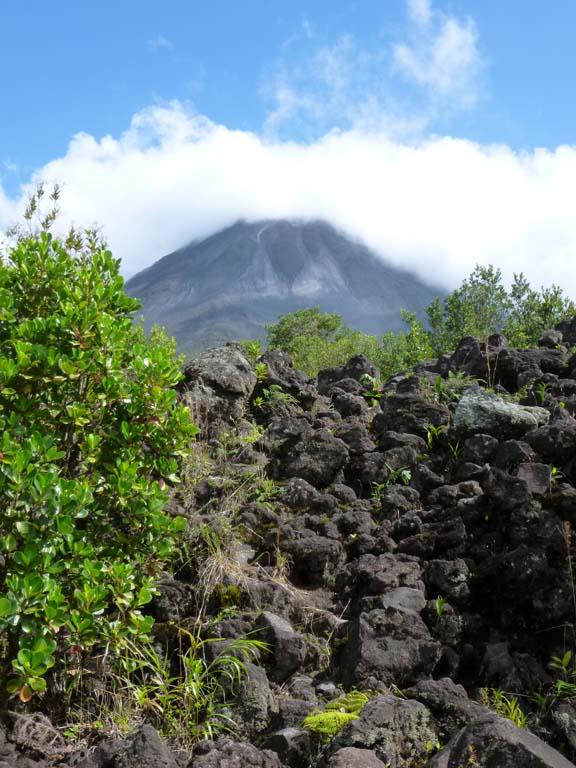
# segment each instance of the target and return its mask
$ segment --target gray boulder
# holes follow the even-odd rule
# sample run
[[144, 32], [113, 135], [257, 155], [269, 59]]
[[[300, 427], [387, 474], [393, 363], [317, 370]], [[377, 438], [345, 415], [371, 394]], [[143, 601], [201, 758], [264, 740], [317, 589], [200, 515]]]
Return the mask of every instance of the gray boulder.
[[427, 745], [433, 745], [436, 741], [437, 736], [434, 722], [430, 713], [424, 705], [416, 701], [402, 699], [392, 695], [376, 696], [368, 702], [357, 719], [350, 722], [337, 734], [330, 748], [330, 754], [336, 754], [338, 749], [351, 747], [373, 751], [379, 760], [396, 768], [409, 768], [427, 753]]
[[202, 430], [205, 436], [216, 437], [227, 430], [241, 419], [257, 381], [257, 377], [239, 345], [230, 344], [223, 347], [207, 350], [183, 368], [184, 380], [178, 387], [183, 401], [189, 408], [194, 421]]
[[460, 768], [471, 765], [481, 768], [574, 768], [574, 764], [569, 761], [562, 755], [529, 731], [517, 728], [511, 721], [491, 714], [476, 720], [460, 731], [439, 754], [435, 756], [429, 764], [430, 768]]
[[455, 409], [453, 420], [453, 426], [459, 433], [468, 435], [481, 433], [495, 436], [500, 439], [517, 438], [522, 436], [530, 430], [545, 424], [549, 421], [550, 415], [548, 411], [542, 408], [526, 406], [521, 406], [515, 403], [506, 402], [496, 395], [488, 393], [481, 386], [475, 386], [464, 392]]

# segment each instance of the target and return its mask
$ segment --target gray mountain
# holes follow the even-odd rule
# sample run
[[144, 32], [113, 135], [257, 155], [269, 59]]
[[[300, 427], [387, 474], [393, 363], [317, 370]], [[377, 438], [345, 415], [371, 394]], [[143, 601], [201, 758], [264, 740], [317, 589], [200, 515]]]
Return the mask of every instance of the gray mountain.
[[195, 242], [166, 256], [133, 277], [126, 284], [127, 293], [142, 300], [145, 326], [162, 325], [177, 339], [179, 349], [189, 354], [227, 341], [265, 337], [265, 325], [276, 322], [279, 315], [312, 306], [320, 306], [322, 311], [339, 313], [349, 327], [376, 335], [401, 328], [400, 308], [420, 312], [441, 291], [426, 285], [412, 274], [394, 268], [363, 245], [350, 239], [323, 221], [269, 220], [255, 223], [239, 222], [203, 240]]

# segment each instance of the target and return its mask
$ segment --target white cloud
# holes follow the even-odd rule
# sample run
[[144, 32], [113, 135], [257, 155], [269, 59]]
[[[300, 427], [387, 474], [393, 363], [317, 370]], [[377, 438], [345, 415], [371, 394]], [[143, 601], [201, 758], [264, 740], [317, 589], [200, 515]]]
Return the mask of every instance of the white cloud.
[[162, 35], [159, 35], [154, 38], [148, 41], [147, 45], [149, 49], [155, 52], [162, 50], [170, 51], [174, 49], [174, 44], [166, 37]]
[[478, 48], [478, 32], [472, 19], [461, 21], [454, 17], [433, 11], [428, 0], [408, 0], [408, 13], [416, 28], [412, 44], [398, 43], [393, 46], [393, 59], [398, 71], [411, 81], [427, 90], [431, 99], [435, 101], [442, 100], [447, 103], [450, 99], [453, 106], [468, 108], [475, 105], [478, 97], [478, 77], [481, 67], [481, 59]]
[[298, 38], [302, 42], [301, 33], [289, 39], [291, 43], [283, 49], [273, 73], [269, 74], [264, 91], [272, 104], [264, 127], [270, 135], [317, 137], [334, 129], [382, 130], [385, 125], [397, 137], [405, 130], [404, 138], [414, 138], [417, 132], [443, 125], [448, 115], [474, 107], [479, 100], [481, 72], [483, 65], [478, 46], [478, 33], [473, 20], [458, 18], [435, 9], [431, 0], [406, 0], [407, 22], [402, 39], [393, 41], [383, 33], [361, 43], [350, 34], [344, 34], [334, 41], [321, 44], [319, 35], [309, 36], [303, 45], [294, 49], [291, 44]]
[[[253, 220], [274, 217], [324, 218], [362, 240], [395, 265], [413, 270], [430, 281], [454, 288], [470, 273], [476, 262], [500, 266], [507, 278], [522, 270], [534, 286], [557, 282], [576, 298], [576, 214], [573, 191], [576, 168], [576, 147], [518, 153], [505, 146], [482, 146], [469, 141], [449, 138], [431, 138], [410, 144], [389, 138], [388, 134], [355, 130], [331, 133], [310, 144], [267, 140], [253, 133], [230, 129], [188, 112], [183, 105], [176, 103], [139, 112], [123, 136], [98, 139], [85, 133], [74, 137], [65, 156], [39, 169], [36, 177], [64, 184], [61, 205], [67, 220], [80, 224], [100, 223], [127, 276], [195, 238], [204, 237], [242, 217]], [[0, 187], [0, 224], [10, 224], [18, 203], [7, 199]]]
[[426, 27], [430, 23], [432, 15], [431, 0], [407, 0], [407, 8], [409, 17], [417, 26]]

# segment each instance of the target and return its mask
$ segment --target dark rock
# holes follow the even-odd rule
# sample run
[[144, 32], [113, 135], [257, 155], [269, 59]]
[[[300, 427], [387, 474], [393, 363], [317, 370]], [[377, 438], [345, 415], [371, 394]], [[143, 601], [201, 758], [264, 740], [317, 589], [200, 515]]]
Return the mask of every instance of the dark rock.
[[486, 434], [477, 434], [466, 439], [463, 445], [462, 458], [464, 460], [479, 464], [491, 461], [495, 453], [499, 446], [499, 442], [494, 436]]
[[536, 454], [529, 444], [526, 442], [514, 440], [508, 440], [501, 443], [499, 446], [494, 459], [495, 466], [503, 470], [511, 471], [519, 465], [523, 463], [527, 463], [538, 460]]
[[431, 403], [420, 396], [413, 394], [395, 394], [381, 401], [383, 417], [381, 422], [386, 425], [386, 430], [390, 431], [411, 433], [425, 439], [427, 438], [427, 429], [428, 425], [439, 426], [449, 426], [451, 416], [448, 407]]
[[264, 610], [258, 621], [258, 627], [263, 630], [259, 636], [266, 642], [270, 644], [273, 658], [271, 663], [268, 655], [265, 660], [271, 666], [270, 677], [276, 682], [284, 682], [294, 673], [309, 666], [313, 667], [318, 660], [318, 651], [316, 646], [310, 642], [306, 636], [296, 632], [288, 621], [276, 615]]
[[422, 506], [419, 492], [414, 488], [395, 484], [388, 487], [381, 498], [381, 513], [384, 518], [394, 518], [409, 512], [420, 510]]
[[376, 450], [376, 445], [371, 439], [363, 422], [354, 417], [350, 417], [343, 420], [336, 428], [334, 432], [335, 437], [341, 439], [347, 446], [351, 455], [359, 454]]
[[362, 613], [350, 621], [348, 629], [348, 641], [342, 654], [341, 667], [344, 684], [348, 687], [358, 686], [372, 689], [393, 684], [403, 687], [431, 675], [440, 657], [441, 651], [439, 643], [432, 639], [424, 622], [412, 607], [405, 607], [400, 601], [396, 604]]
[[374, 751], [352, 747], [345, 747], [338, 750], [329, 758], [325, 768], [386, 768], [386, 766], [376, 755]]
[[407, 696], [424, 704], [432, 714], [436, 722], [441, 743], [444, 743], [456, 732], [478, 718], [486, 715], [486, 709], [476, 702], [469, 699], [464, 687], [456, 684], [449, 678], [444, 678], [440, 680], [423, 680], [405, 692]]
[[562, 343], [563, 339], [563, 335], [561, 331], [555, 330], [547, 330], [542, 333], [537, 342], [538, 347], [545, 347], [553, 349], [558, 347]]
[[509, 720], [493, 715], [487, 715], [474, 721], [457, 734], [439, 754], [435, 756], [429, 764], [430, 768], [458, 768], [469, 765], [475, 765], [481, 768], [574, 768], [573, 764], [551, 747], [527, 730], [518, 728]]
[[143, 724], [128, 736], [114, 758], [113, 768], [179, 768], [176, 758], [161, 739], [153, 727], [147, 724]]
[[354, 747], [373, 751], [380, 760], [397, 768], [411, 768], [417, 760], [426, 755], [426, 743], [434, 744], [436, 740], [436, 731], [434, 722], [428, 709], [421, 703], [411, 700], [401, 699], [391, 695], [373, 697], [364, 707], [358, 719], [351, 721], [337, 734], [330, 747], [330, 753], [334, 754], [341, 748]]
[[525, 439], [545, 462], [551, 463], [560, 466], [571, 459], [576, 452], [576, 420], [571, 418], [567, 420], [558, 421], [531, 431], [526, 434]]
[[166, 576], [156, 580], [155, 585], [157, 592], [153, 598], [151, 605], [151, 612], [155, 619], [160, 622], [174, 622], [192, 615], [195, 609], [195, 597], [193, 588], [189, 585]]
[[363, 375], [368, 375], [374, 378], [378, 378], [378, 370], [364, 355], [359, 355], [352, 358], [345, 366], [330, 368], [319, 371], [317, 379], [318, 381], [318, 391], [322, 394], [328, 394], [332, 385], [344, 379], [353, 379], [359, 382]]
[[271, 690], [269, 682], [264, 669], [249, 662], [245, 662], [245, 668], [246, 672], [239, 690], [238, 703], [242, 724], [249, 734], [255, 735], [263, 731], [269, 724], [274, 715], [278, 713], [278, 703]]
[[417, 454], [422, 454], [426, 452], [427, 448], [426, 442], [423, 438], [413, 434], [396, 432], [387, 430], [382, 432], [378, 430], [385, 427], [385, 415], [381, 413], [376, 415], [372, 422], [372, 430], [378, 439], [378, 447], [381, 451], [385, 451], [394, 448], [409, 446], [415, 449]]
[[449, 600], [455, 604], [463, 604], [467, 602], [470, 594], [469, 586], [470, 572], [468, 566], [463, 559], [449, 560], [432, 560], [426, 563], [424, 570], [424, 580], [429, 591], [434, 595], [439, 595]]
[[227, 739], [220, 740], [205, 754], [198, 755], [191, 760], [190, 768], [285, 768], [276, 753], [268, 750], [260, 750], [248, 743], [235, 742]]
[[262, 749], [269, 750], [278, 754], [281, 758], [283, 763], [290, 768], [309, 768], [311, 760], [311, 753], [310, 732], [301, 728], [293, 727], [288, 727], [269, 735], [262, 744]]
[[233, 344], [218, 348], [207, 350], [186, 365], [183, 370], [184, 380], [178, 386], [183, 402], [190, 408], [193, 419], [201, 428], [205, 435], [216, 436], [227, 430], [242, 418], [247, 404], [256, 384], [257, 377], [247, 360], [241, 347]]
[[264, 378], [259, 381], [259, 386], [261, 389], [270, 387], [270, 385], [281, 386], [283, 390], [288, 392], [295, 396], [302, 395], [303, 391], [308, 391], [308, 379], [302, 372], [295, 369], [289, 354], [281, 350], [276, 349], [266, 351], [259, 357], [258, 362], [266, 364], [267, 368], [267, 372]]
[[517, 477], [526, 483], [529, 495], [541, 498], [550, 493], [552, 479], [550, 467], [546, 464], [534, 463], [523, 463], [517, 466], [516, 473]]
[[285, 478], [300, 477], [315, 486], [323, 488], [335, 481], [336, 477], [347, 461], [349, 455], [347, 447], [343, 441], [335, 437], [326, 430], [318, 430], [296, 443], [290, 446], [281, 459], [273, 458], [271, 464], [271, 474], [275, 477]]

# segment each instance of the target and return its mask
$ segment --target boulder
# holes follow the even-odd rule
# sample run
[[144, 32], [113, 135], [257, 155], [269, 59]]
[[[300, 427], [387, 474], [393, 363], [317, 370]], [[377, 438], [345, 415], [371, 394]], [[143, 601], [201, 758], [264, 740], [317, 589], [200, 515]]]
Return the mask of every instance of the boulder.
[[548, 422], [550, 415], [548, 411], [537, 407], [521, 406], [515, 403], [506, 402], [496, 395], [487, 392], [478, 385], [464, 392], [457, 405], [454, 413], [453, 424], [455, 430], [460, 434], [467, 435], [482, 433], [494, 436], [501, 440], [520, 437], [530, 430], [538, 427]]
[[574, 765], [558, 752], [529, 731], [515, 726], [511, 721], [491, 714], [487, 715], [474, 721], [459, 732], [429, 764], [430, 768], [459, 768], [470, 765], [484, 768], [574, 768]]
[[184, 380], [178, 386], [182, 401], [189, 407], [193, 421], [201, 428], [203, 436], [216, 437], [228, 430], [241, 419], [258, 379], [239, 345], [229, 344], [223, 347], [207, 350], [185, 365], [183, 370]]
[[435, 726], [432, 716], [426, 707], [417, 701], [402, 699], [392, 695], [375, 696], [367, 703], [356, 720], [351, 721], [336, 735], [330, 747], [329, 754], [334, 755], [339, 749], [352, 747], [372, 751], [383, 762], [395, 768], [410, 768], [427, 753], [427, 745], [433, 745], [437, 739]]

